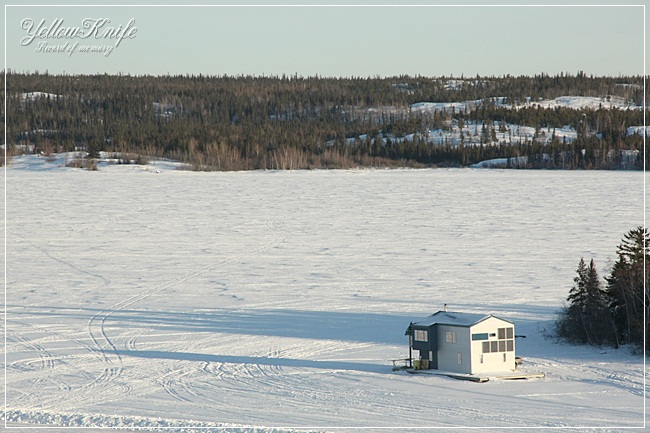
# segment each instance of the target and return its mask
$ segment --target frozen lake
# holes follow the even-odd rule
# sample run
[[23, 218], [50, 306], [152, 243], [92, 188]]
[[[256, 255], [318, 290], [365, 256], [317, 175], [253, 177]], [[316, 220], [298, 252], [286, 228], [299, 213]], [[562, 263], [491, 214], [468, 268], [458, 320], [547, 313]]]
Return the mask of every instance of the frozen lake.
[[[348, 427], [512, 427], [635, 427], [643, 424], [643, 359], [624, 349], [572, 347], [545, 337], [571, 286], [579, 258], [594, 259], [603, 278], [624, 233], [643, 223], [643, 174], [637, 172], [473, 170], [468, 169], [199, 173], [132, 166], [111, 166], [94, 173], [70, 169], [36, 170], [18, 160], [7, 172], [7, 416], [13, 424], [164, 426], [254, 426], [319, 429]], [[408, 339], [403, 335], [409, 323], [440, 310], [445, 302], [455, 311], [490, 313], [512, 320], [527, 338], [517, 342], [517, 354], [525, 359], [524, 369], [547, 372], [547, 379], [479, 384], [391, 371], [391, 360], [408, 355]]]

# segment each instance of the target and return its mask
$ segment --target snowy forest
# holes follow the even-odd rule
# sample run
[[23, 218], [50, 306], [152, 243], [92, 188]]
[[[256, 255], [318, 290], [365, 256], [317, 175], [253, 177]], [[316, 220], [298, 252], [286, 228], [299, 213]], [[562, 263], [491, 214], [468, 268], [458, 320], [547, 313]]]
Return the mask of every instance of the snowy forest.
[[[498, 158], [518, 161], [517, 168], [602, 169], [643, 169], [643, 76], [598, 77], [576, 74], [488, 77], [430, 77], [340, 78], [285, 76], [199, 76], [58, 75], [8, 72], [7, 77], [7, 156], [26, 153], [47, 154], [75, 151], [84, 152], [92, 160], [102, 151], [131, 156], [140, 163], [150, 158], [167, 158], [181, 161], [196, 170], [298, 169], [368, 167], [460, 167]], [[599, 98], [596, 106], [576, 107], [541, 103], [561, 97]]]
[[574, 284], [567, 298], [568, 304], [563, 310], [557, 323], [558, 335], [567, 341], [596, 345], [610, 345], [617, 348], [622, 344], [632, 344], [641, 348], [645, 344], [646, 352], [650, 347], [650, 343], [647, 339], [650, 329], [645, 319], [650, 316], [650, 256], [646, 247], [650, 241], [650, 234], [642, 226], [626, 233], [617, 249], [617, 259], [603, 285], [593, 260], [587, 266], [583, 258], [580, 259], [574, 280]]

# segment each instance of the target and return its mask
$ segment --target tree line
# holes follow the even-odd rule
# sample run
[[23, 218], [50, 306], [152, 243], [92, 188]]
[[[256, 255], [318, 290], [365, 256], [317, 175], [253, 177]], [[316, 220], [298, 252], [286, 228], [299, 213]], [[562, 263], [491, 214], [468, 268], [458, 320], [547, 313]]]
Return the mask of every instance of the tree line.
[[558, 336], [569, 341], [597, 345], [610, 345], [617, 347], [622, 344], [631, 344], [650, 351], [650, 341], [648, 341], [650, 312], [650, 255], [646, 246], [650, 243], [650, 233], [642, 226], [627, 232], [617, 250], [617, 259], [603, 284], [592, 259], [588, 266], [582, 257], [579, 262], [573, 286], [567, 298], [568, 303], [561, 313], [557, 323]]
[[[639, 152], [630, 168], [642, 168], [644, 157], [642, 137], [627, 134], [627, 126], [643, 124], [643, 110], [543, 108], [536, 106], [514, 109], [495, 103], [497, 97], [511, 104], [570, 95], [616, 97], [638, 106], [643, 104], [643, 77], [595, 77], [582, 74], [457, 78], [412, 76], [352, 78], [281, 76], [195, 76], [59, 75], [8, 72], [7, 77], [7, 148], [9, 154], [23, 152], [47, 153], [80, 150], [94, 157], [101, 151], [171, 158], [186, 162], [201, 170], [344, 168], [355, 166], [464, 166], [488, 159], [528, 155], [530, 168], [621, 168], [620, 160], [625, 152]], [[487, 134], [477, 143], [432, 143], [425, 138], [431, 129], [448, 129], [457, 123], [485, 124], [487, 132], [497, 122], [518, 124], [540, 128], [572, 126], [578, 131], [578, 138], [569, 143], [558, 138], [550, 144], [534, 139], [507, 143], [497, 142]], [[411, 110], [410, 105], [422, 101], [450, 102], [482, 101], [467, 109], [424, 112]]]

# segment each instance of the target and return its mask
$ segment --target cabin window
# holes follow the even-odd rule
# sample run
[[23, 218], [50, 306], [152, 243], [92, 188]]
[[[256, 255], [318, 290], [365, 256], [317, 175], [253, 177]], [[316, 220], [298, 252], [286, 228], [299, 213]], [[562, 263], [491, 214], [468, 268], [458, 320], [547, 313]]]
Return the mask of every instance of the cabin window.
[[456, 342], [456, 332], [446, 332], [446, 342], [455, 344]]
[[[515, 352], [515, 328], [500, 328], [496, 330], [499, 337], [498, 341], [483, 342], [483, 353], [510, 352]], [[479, 334], [472, 334], [472, 339], [474, 339], [474, 335], [481, 335]], [[491, 337], [497, 334], [489, 334], [490, 338]]]
[[514, 352], [514, 340], [509, 339], [507, 340], [490, 341], [488, 342], [486, 341], [482, 343], [482, 353], [486, 353], [509, 352]]
[[426, 342], [428, 341], [428, 331], [426, 330], [415, 330], [414, 333], [414, 337], [415, 341]]
[[482, 340], [488, 340], [488, 333], [478, 333], [476, 334], [472, 334], [472, 339], [473, 341]]

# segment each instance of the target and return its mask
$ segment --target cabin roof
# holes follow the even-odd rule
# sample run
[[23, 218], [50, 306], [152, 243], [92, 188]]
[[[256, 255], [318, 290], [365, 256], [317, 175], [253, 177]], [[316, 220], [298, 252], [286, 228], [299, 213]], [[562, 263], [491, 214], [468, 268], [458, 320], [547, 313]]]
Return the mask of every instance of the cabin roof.
[[492, 317], [510, 323], [510, 321], [494, 316], [490, 314], [486, 315], [484, 314], [468, 313], [454, 312], [440, 311], [420, 321], [412, 323], [415, 325], [424, 326], [431, 326], [435, 324], [468, 327], [472, 326], [487, 319]]

